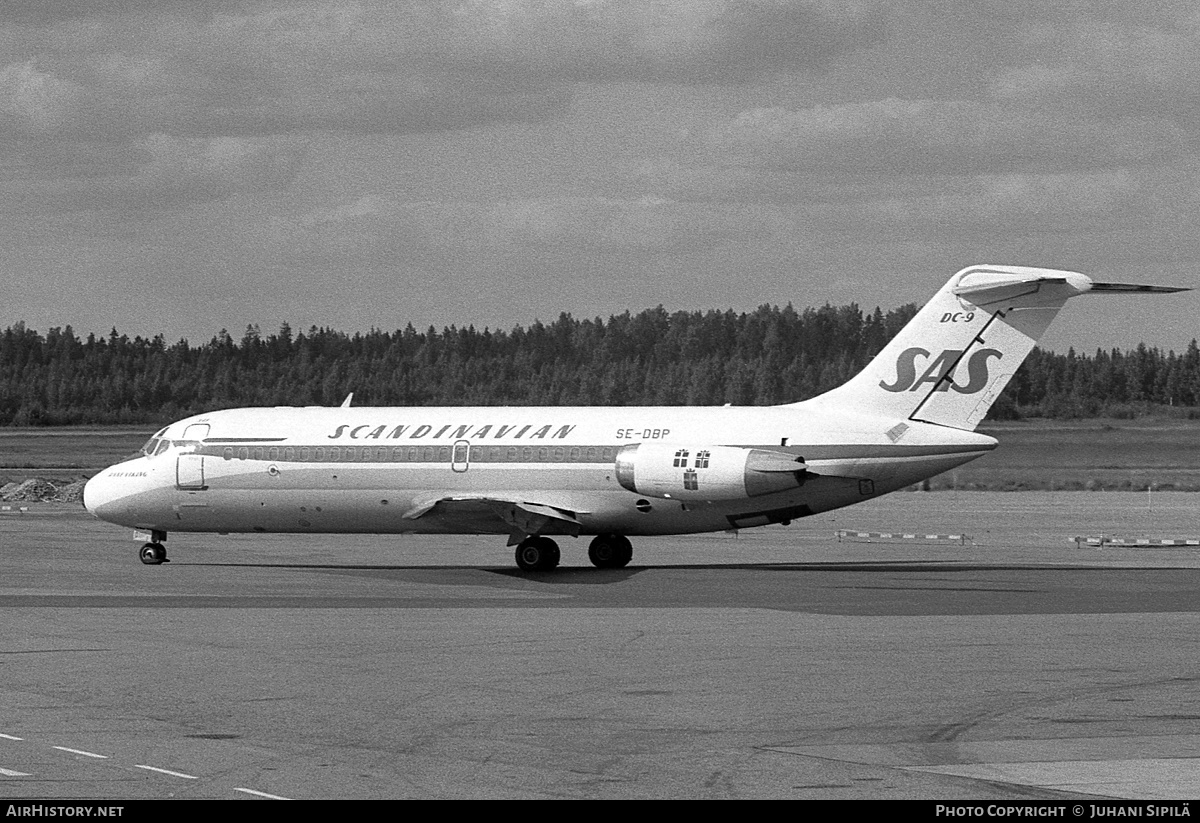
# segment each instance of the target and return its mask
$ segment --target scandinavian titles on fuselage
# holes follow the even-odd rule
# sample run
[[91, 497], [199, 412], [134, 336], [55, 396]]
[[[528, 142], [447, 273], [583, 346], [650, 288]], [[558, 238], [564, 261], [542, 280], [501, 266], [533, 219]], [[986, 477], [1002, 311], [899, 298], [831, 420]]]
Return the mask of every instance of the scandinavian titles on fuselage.
[[428, 424], [412, 425], [406, 424], [388, 425], [365, 424], [361, 425], [343, 424], [337, 427], [333, 434], [328, 435], [328, 439], [348, 438], [353, 440], [420, 439], [439, 439], [443, 437], [454, 440], [470, 438], [484, 439], [523, 438], [527, 435], [529, 439], [566, 439], [576, 425], [502, 425], [486, 424], [481, 426], [449, 424], [438, 426]]
[[[339, 439], [362, 440], [429, 439], [461, 440], [466, 439], [490, 440], [511, 439], [567, 439], [573, 430], [577, 428], [576, 424], [557, 425], [513, 424], [456, 425], [452, 424], [341, 424], [326, 438], [333, 440]], [[618, 440], [653, 440], [667, 438], [671, 430], [667, 428], [622, 427], [615, 430], [614, 437]]]

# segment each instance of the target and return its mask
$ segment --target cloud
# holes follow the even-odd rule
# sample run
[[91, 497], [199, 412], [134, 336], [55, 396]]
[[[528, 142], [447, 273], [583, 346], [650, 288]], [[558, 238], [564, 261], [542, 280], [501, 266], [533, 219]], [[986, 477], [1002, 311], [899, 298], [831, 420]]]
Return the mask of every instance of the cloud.
[[22, 214], [50, 211], [130, 210], [167, 209], [227, 198], [240, 193], [254, 193], [282, 188], [291, 182], [307, 144], [294, 138], [180, 138], [162, 134], [151, 134], [138, 138], [116, 151], [98, 156], [96, 166], [103, 167], [103, 161], [119, 155], [125, 162], [108, 167], [106, 175], [94, 168], [90, 174], [66, 178], [30, 179], [4, 187], [10, 195], [11, 209]]
[[1003, 227], [1008, 234], [1095, 230], [1111, 222], [1144, 193], [1138, 178], [1126, 170], [1096, 173], [979, 175], [963, 185], [948, 186], [934, 193], [911, 193], [907, 196], [889, 197], [884, 196], [851, 204], [831, 204], [818, 209], [825, 223], [843, 226], [858, 225], [865, 230], [900, 230], [915, 236], [963, 236]]
[[86, 3], [59, 18], [49, 15], [37, 25], [9, 26], [3, 33], [13, 50], [33, 50], [36, 62], [12, 64], [3, 71], [15, 122], [0, 121], [0, 133], [50, 132], [95, 138], [153, 131], [210, 135], [291, 133], [312, 129], [404, 134], [504, 121], [542, 120], [567, 110], [569, 82], [649, 82], [728, 83], [795, 69], [818, 69], [833, 57], [879, 40], [879, 10], [873, 4], [731, 0], [644, 2], [639, 0], [392, 3], [363, 1], [341, 3], [273, 2], [191, 10], [184, 6], [148, 4], [124, 14], [107, 5], [88, 17]]
[[33, 59], [22, 63], [12, 64], [0, 69], [0, 131], [26, 136], [51, 134], [63, 128], [77, 111], [85, 97], [85, 91], [80, 85], [56, 76], [53, 72], [39, 70]]
[[984, 102], [888, 99], [793, 110], [779, 107], [750, 109], [713, 128], [705, 138], [706, 147], [724, 162], [793, 170], [824, 177], [928, 174], [951, 175], [1103, 168], [1179, 156], [1187, 152], [1188, 136], [1172, 123], [1129, 118], [1110, 121], [1071, 119]]
[[819, 70], [838, 55], [855, 51], [882, 40], [885, 3], [786, 2], [779, 0], [671, 0], [649, 4], [640, 0], [599, 0], [595, 2], [472, 2], [435, 16], [437, 36], [431, 57], [449, 63], [515, 75], [563, 78], [593, 82], [629, 81], [695, 83], [734, 83], [783, 71]]
[[1035, 60], [1014, 65], [999, 73], [992, 84], [997, 98], [1061, 111], [1086, 112], [1095, 117], [1151, 116], [1182, 121], [1193, 127], [1200, 125], [1200, 14], [1191, 3], [1177, 10], [1168, 5], [1130, 7], [1126, 14], [1077, 15], [1058, 26], [1031, 26], [1025, 31], [1030, 52], [1038, 54]]
[[462, 250], [502, 252], [536, 249], [570, 249], [576, 252], [633, 251], [661, 252], [698, 249], [728, 241], [772, 243], [785, 239], [794, 228], [790, 221], [782, 220], [776, 207], [733, 202], [721, 203], [690, 202], [659, 198], [553, 197], [518, 198], [495, 202], [473, 201], [400, 201], [369, 195], [347, 203], [308, 212], [295, 221], [275, 221], [280, 248], [305, 247], [304, 254], [323, 255], [322, 249], [336, 248], [340, 254], [373, 256], [383, 250], [456, 252]]

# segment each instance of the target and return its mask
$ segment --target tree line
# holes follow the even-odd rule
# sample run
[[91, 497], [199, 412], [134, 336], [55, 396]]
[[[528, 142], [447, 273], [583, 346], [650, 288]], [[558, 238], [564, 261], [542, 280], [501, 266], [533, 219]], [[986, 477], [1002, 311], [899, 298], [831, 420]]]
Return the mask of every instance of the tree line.
[[[0, 334], [0, 426], [160, 423], [211, 410], [236, 406], [337, 405], [352, 391], [355, 405], [764, 405], [804, 400], [840, 384], [859, 371], [918, 310], [916, 304], [866, 313], [855, 304], [795, 310], [791, 305], [751, 311], [667, 312], [663, 307], [582, 321], [564, 313], [557, 320], [506, 331], [456, 327], [346, 333], [318, 326], [296, 334], [288, 324], [265, 336], [252, 324], [237, 341], [225, 329], [202, 345], [120, 334], [77, 336], [69, 326], [40, 333], [18, 322]], [[991, 411], [990, 418], [1130, 416], [1173, 405], [1187, 415], [1200, 408], [1200, 352], [1194, 339], [1182, 355], [1140, 345], [1130, 352], [1097, 350], [1092, 356], [1034, 350]]]

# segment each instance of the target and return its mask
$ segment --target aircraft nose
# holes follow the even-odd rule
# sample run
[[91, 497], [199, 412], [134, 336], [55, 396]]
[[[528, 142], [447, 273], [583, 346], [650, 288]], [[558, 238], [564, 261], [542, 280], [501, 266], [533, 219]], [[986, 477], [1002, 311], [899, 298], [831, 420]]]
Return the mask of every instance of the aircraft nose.
[[115, 492], [114, 483], [102, 472], [86, 482], [83, 492], [82, 501], [84, 506], [92, 515], [102, 519], [106, 519], [105, 514], [112, 508], [112, 504], [117, 496]]

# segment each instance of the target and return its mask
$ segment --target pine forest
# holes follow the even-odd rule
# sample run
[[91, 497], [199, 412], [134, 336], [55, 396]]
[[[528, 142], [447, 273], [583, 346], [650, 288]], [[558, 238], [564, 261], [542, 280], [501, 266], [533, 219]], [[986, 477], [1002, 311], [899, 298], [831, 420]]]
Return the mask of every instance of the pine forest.
[[[584, 321], [563, 313], [556, 321], [499, 331], [449, 327], [349, 334], [318, 326], [297, 334], [287, 324], [267, 336], [251, 325], [238, 340], [224, 330], [202, 345], [119, 335], [78, 337], [69, 326], [40, 333], [17, 323], [0, 333], [0, 426], [58, 426], [92, 424], [160, 424], [205, 411], [238, 406], [337, 405], [352, 391], [355, 405], [766, 405], [804, 400], [841, 383], [858, 371], [918, 310], [911, 304], [889, 311], [865, 312], [853, 304], [804, 309], [763, 306], [752, 312], [719, 311], [670, 313], [661, 308]], [[1098, 417], [1132, 417], [1176, 406], [1175, 414], [1200, 417], [1200, 352], [1194, 339], [1182, 354], [1149, 348], [1059, 354], [1035, 349], [991, 411], [991, 419]]]

